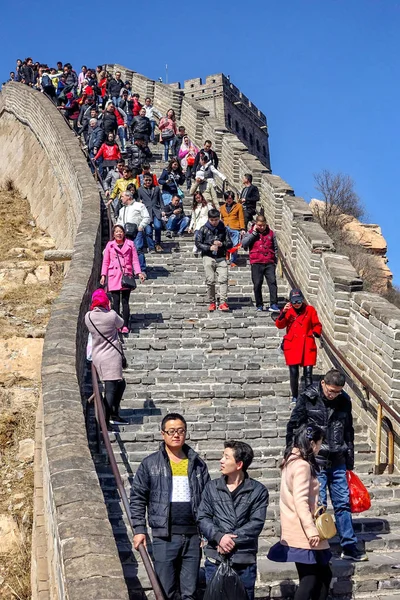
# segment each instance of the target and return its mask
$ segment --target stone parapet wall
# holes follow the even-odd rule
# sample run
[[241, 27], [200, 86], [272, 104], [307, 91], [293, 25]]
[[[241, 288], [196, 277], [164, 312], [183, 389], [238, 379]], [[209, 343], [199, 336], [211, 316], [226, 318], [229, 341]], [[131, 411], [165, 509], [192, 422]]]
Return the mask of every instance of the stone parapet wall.
[[26, 195], [38, 225], [53, 237], [58, 249], [73, 248], [73, 257], [60, 294], [53, 307], [45, 338], [42, 362], [43, 416], [43, 495], [50, 597], [55, 600], [73, 600], [111, 598], [126, 600], [128, 596], [116, 547], [99, 483], [87, 442], [79, 378], [84, 362], [86, 339], [82, 318], [88, 307], [90, 294], [97, 284], [101, 257], [99, 222], [100, 210], [99, 194], [76, 138], [49, 98], [21, 84], [11, 83], [3, 87], [0, 97], [0, 186], [10, 178], [17, 189]]

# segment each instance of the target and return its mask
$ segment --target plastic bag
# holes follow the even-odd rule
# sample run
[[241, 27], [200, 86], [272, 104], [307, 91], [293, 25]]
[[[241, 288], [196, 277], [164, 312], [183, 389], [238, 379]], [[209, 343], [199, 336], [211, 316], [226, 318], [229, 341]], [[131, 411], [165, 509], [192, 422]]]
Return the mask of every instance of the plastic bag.
[[371, 501], [370, 496], [368, 491], [357, 475], [352, 471], [346, 471], [346, 477], [349, 489], [350, 499], [350, 503], [351, 513], [359, 513], [363, 512], [367, 510], [371, 507]]
[[223, 560], [220, 564], [212, 579], [207, 586], [203, 599], [204, 600], [249, 600], [245, 589], [238, 575], [231, 566], [228, 560]]

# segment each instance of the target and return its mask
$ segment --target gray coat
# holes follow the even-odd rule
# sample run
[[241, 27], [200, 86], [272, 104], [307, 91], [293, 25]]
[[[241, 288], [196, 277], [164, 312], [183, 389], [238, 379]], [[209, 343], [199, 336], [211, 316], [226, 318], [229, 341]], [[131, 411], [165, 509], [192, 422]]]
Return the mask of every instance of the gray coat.
[[85, 314], [85, 322], [88, 329], [92, 335], [92, 361], [102, 381], [113, 381], [123, 379], [122, 368], [122, 357], [120, 353], [95, 330], [94, 324], [103, 335], [118, 348], [120, 348], [120, 344], [118, 336], [118, 328], [123, 327], [123, 319], [113, 310], [107, 311], [99, 307], [97, 307]]

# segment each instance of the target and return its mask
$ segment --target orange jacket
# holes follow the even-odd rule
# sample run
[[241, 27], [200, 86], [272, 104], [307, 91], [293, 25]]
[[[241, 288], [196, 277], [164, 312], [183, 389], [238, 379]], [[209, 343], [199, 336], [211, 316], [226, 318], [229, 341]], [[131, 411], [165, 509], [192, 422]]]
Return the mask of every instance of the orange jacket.
[[226, 208], [226, 204], [222, 205], [220, 211], [221, 217], [223, 222], [225, 226], [229, 227], [235, 230], [245, 230], [245, 221], [243, 208], [241, 204], [234, 203], [229, 213]]

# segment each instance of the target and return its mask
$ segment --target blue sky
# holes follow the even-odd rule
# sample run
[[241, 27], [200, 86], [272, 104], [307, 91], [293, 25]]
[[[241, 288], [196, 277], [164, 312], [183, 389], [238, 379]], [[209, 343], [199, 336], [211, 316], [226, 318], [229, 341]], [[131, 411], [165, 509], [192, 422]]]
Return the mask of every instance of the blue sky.
[[[308, 200], [315, 195], [313, 174], [325, 168], [349, 174], [355, 181], [357, 190], [367, 208], [369, 222], [380, 224], [389, 246], [389, 265], [395, 275], [395, 282], [400, 285], [400, 246], [397, 239], [400, 213], [398, 196], [400, 101], [400, 0], [254, 0], [247, 4], [238, 0], [198, 3], [189, 2], [171, 3], [154, 0], [150, 3], [111, 4], [102, 0], [60, 7], [49, 0], [30, 1], [20, 0], [17, 7], [10, 2], [2, 5], [2, 51], [0, 57], [0, 80], [5, 81], [17, 58], [30, 55], [35, 59], [53, 64], [58, 60], [69, 61], [78, 69], [82, 63], [90, 65], [117, 62], [153, 78], [165, 77], [165, 64], [169, 63], [169, 82], [223, 72], [268, 116], [272, 170], [290, 183], [298, 195]], [[43, 27], [47, 17], [52, 25]]]

